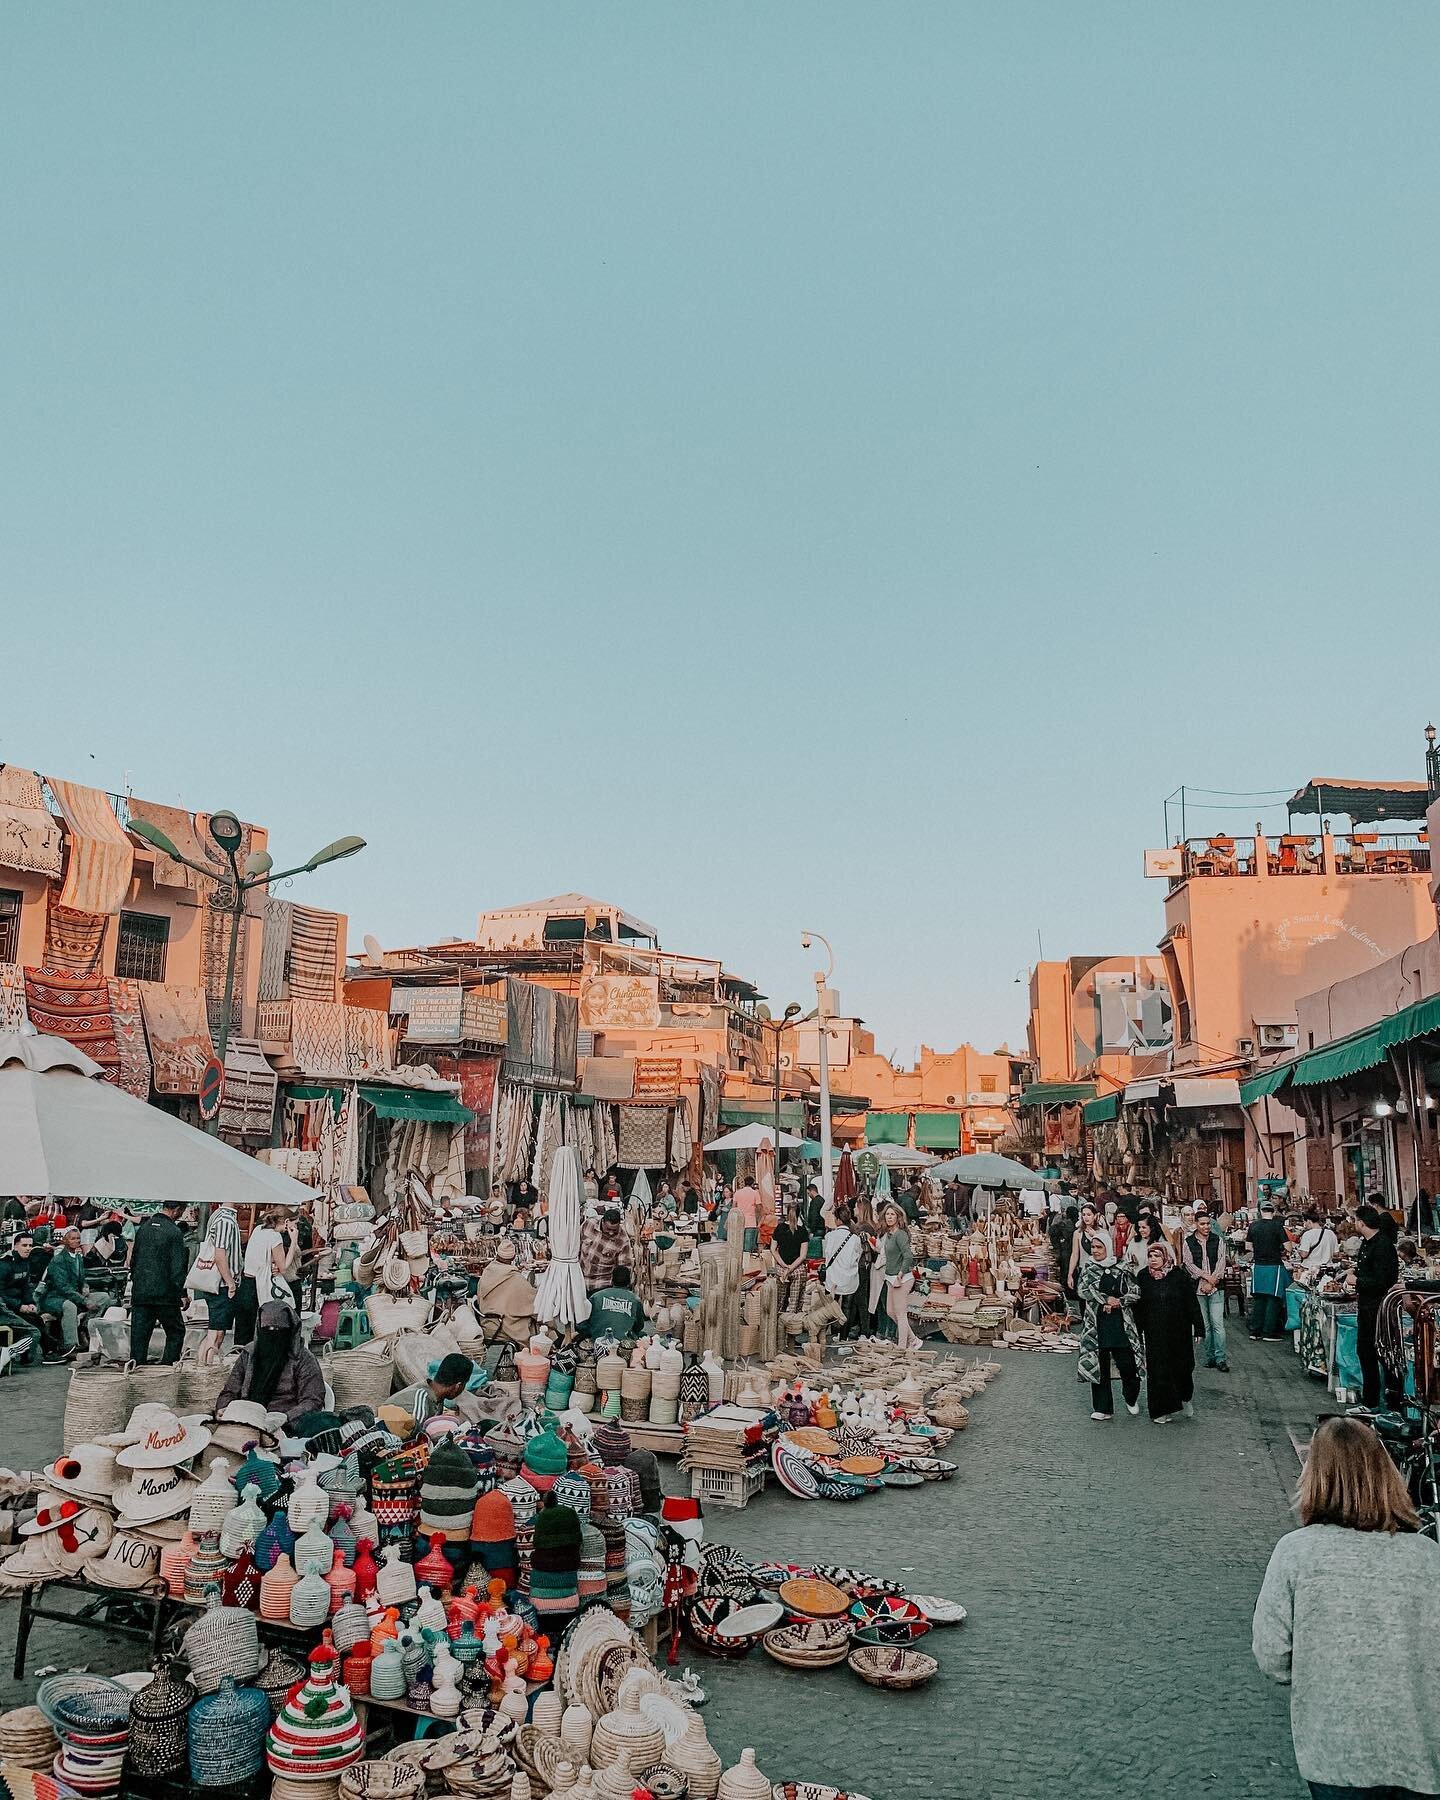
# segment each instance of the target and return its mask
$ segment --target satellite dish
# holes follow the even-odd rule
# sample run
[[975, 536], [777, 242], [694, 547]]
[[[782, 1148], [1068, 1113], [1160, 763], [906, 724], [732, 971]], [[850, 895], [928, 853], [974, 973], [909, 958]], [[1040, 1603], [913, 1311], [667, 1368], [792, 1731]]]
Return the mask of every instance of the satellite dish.
[[756, 1016], [763, 1021], [769, 1022], [772, 1017], [771, 1010], [768, 1004], [761, 1002], [756, 1006]]
[[373, 969], [383, 967], [383, 951], [376, 937], [372, 934], [366, 934], [363, 939], [364, 953], [365, 964]]

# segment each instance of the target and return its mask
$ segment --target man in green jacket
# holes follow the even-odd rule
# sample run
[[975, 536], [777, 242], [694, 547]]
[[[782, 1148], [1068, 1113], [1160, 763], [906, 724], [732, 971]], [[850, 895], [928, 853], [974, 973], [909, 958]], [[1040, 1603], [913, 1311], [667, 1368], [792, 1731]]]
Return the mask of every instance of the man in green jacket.
[[47, 1266], [37, 1298], [42, 1314], [59, 1319], [62, 1337], [62, 1354], [54, 1361], [69, 1362], [77, 1355], [80, 1316], [86, 1311], [87, 1297], [81, 1235], [77, 1227], [69, 1227], [63, 1234], [60, 1245]]

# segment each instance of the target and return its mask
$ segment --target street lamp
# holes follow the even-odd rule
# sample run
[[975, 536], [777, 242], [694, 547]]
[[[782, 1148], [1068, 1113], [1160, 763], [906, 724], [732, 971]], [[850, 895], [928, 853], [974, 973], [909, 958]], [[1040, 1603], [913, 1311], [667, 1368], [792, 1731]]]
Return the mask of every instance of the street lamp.
[[780, 1048], [781, 1040], [786, 1029], [802, 1010], [798, 1003], [788, 1003], [780, 1020], [772, 1019], [767, 1008], [762, 1005], [757, 1012], [757, 1021], [772, 1037], [773, 1061], [773, 1094], [775, 1149], [778, 1160], [780, 1148], [779, 1140], [781, 1128], [781, 1081]]
[[828, 1054], [828, 1021], [832, 1015], [834, 996], [828, 985], [834, 962], [833, 951], [827, 939], [819, 932], [805, 931], [801, 937], [802, 948], [809, 950], [814, 940], [823, 945], [827, 956], [826, 970], [815, 972], [819, 1042], [820, 1109], [821, 1115], [821, 1184], [824, 1204], [828, 1208], [833, 1198], [832, 1146]]
[[[230, 913], [230, 931], [225, 983], [222, 995], [216, 1058], [223, 1065], [230, 1034], [239, 932], [249, 892], [300, 873], [312, 872], [328, 863], [356, 854], [365, 847], [364, 839], [351, 835], [329, 843], [301, 864], [275, 873], [269, 852], [251, 852], [241, 869], [237, 856], [245, 831], [234, 812], [223, 811], [209, 815], [208, 833], [230, 864], [229, 882], [220, 881], [209, 903], [214, 910]], [[131, 819], [129, 831], [175, 861], [215, 881], [215, 868], [185, 857], [162, 830], [146, 820]], [[218, 1129], [218, 1111], [206, 1125], [213, 1135]]]

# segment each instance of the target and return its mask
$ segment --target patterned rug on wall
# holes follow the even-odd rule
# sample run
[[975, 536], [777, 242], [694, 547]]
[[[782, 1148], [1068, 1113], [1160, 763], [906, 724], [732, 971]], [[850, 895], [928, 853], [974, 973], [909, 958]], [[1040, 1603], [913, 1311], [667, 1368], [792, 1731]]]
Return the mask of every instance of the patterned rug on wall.
[[121, 1058], [116, 1038], [107, 983], [103, 976], [72, 976], [58, 972], [26, 969], [24, 973], [27, 1012], [37, 1032], [64, 1038], [104, 1067], [107, 1078], [118, 1083]]

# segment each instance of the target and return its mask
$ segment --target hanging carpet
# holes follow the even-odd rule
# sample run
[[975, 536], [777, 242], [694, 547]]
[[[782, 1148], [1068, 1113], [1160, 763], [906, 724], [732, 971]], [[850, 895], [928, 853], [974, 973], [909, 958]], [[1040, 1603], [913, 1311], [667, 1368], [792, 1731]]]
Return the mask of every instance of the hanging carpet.
[[223, 1094], [219, 1117], [219, 1130], [232, 1135], [270, 1138], [277, 1090], [277, 1079], [256, 1040], [232, 1037], [227, 1045]]
[[620, 1109], [617, 1164], [625, 1169], [662, 1168], [666, 1165], [667, 1131], [670, 1115], [668, 1108], [661, 1106], [623, 1105]]
[[121, 1060], [111, 1013], [109, 993], [103, 975], [76, 976], [27, 968], [24, 972], [27, 1010], [36, 1032], [63, 1038], [101, 1064], [108, 1080], [117, 1080]]
[[258, 999], [262, 1001], [285, 1000], [289, 995], [287, 969], [291, 945], [291, 902], [268, 896], [264, 908]]
[[15, 963], [0, 963], [0, 1031], [19, 1031], [29, 1022], [26, 1006], [24, 972], [21, 966]]
[[46, 919], [45, 968], [73, 975], [94, 974], [100, 968], [107, 918], [102, 914], [81, 911], [61, 904], [52, 890], [49, 896]]
[[136, 981], [108, 978], [107, 985], [112, 1022], [119, 1058], [119, 1084], [125, 1091], [142, 1100], [149, 1100], [152, 1076], [151, 1064], [143, 1020], [139, 985]]
[[289, 989], [291, 998], [318, 1001], [334, 1001], [337, 997], [339, 952], [337, 915], [293, 904], [291, 914], [291, 937], [289, 963]]
[[156, 1093], [193, 1096], [199, 1092], [200, 1076], [214, 1052], [207, 1021], [205, 993], [200, 987], [168, 987], [158, 983], [141, 983], [140, 987], [142, 1010], [150, 1045]]
[[36, 772], [5, 764], [0, 770], [0, 864], [57, 879], [61, 873], [63, 844], [61, 827], [46, 805], [39, 776]]
[[655, 1056], [640, 1056], [635, 1059], [633, 1095], [635, 1099], [673, 1100], [679, 1095], [681, 1075], [681, 1059]]
[[104, 791], [50, 777], [50, 787], [67, 826], [69, 833], [63, 885], [59, 898], [64, 905], [80, 911], [110, 915], [118, 912], [128, 893], [134, 860], [133, 846]]

